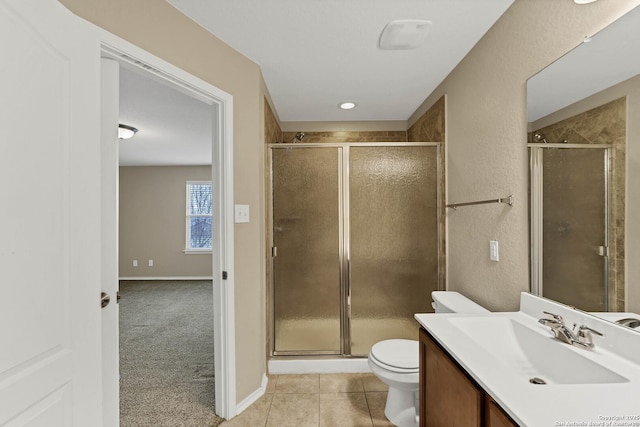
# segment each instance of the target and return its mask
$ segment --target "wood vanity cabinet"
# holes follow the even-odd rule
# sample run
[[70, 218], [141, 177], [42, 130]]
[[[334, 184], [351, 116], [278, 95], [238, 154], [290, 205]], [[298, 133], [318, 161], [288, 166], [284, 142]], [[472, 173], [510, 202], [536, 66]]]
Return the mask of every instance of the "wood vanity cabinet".
[[489, 395], [485, 393], [485, 427], [517, 427], [517, 425], [504, 411]]
[[475, 383], [469, 376], [429, 335], [422, 327], [419, 334], [420, 350], [420, 427], [518, 427], [510, 418], [482, 388]]

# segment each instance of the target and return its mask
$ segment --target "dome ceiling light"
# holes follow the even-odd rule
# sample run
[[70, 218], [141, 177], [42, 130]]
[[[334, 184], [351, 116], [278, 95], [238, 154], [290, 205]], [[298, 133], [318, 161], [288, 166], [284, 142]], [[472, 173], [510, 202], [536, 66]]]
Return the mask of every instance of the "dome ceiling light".
[[127, 125], [123, 124], [119, 124], [118, 129], [118, 138], [121, 139], [129, 139], [133, 137], [138, 131], [138, 129], [134, 127]]

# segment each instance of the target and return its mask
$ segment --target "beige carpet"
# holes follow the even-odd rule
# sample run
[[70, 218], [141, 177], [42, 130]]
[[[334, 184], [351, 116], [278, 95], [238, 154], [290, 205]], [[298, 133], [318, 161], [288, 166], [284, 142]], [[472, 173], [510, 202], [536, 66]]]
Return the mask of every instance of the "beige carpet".
[[214, 427], [223, 421], [214, 414], [213, 316], [212, 285], [210, 281], [122, 281], [120, 285], [120, 362], [120, 426], [125, 427], [151, 426], [158, 427]]

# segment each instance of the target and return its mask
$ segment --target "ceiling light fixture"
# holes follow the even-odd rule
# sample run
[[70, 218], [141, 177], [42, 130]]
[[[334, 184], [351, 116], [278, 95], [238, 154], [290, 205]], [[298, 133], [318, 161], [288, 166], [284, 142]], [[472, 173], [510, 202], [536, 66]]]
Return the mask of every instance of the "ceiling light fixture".
[[574, 3], [581, 5], [586, 4], [592, 3], [598, 0], [574, 0]]
[[402, 50], [415, 49], [421, 46], [427, 38], [432, 22], [425, 20], [395, 20], [388, 23], [383, 30], [379, 39], [379, 48], [386, 50]]
[[352, 101], [346, 101], [338, 104], [339, 108], [343, 109], [344, 110], [349, 110], [355, 108], [357, 105], [358, 104]]
[[138, 131], [138, 129], [134, 127], [127, 125], [123, 124], [119, 124], [118, 129], [118, 138], [121, 139], [129, 139], [133, 137]]

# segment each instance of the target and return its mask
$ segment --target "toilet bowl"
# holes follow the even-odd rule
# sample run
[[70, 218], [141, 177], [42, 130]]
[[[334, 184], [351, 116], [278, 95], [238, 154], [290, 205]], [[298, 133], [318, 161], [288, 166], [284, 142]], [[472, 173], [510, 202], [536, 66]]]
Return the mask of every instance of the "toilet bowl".
[[[419, 407], [418, 402], [419, 380], [419, 345], [417, 340], [397, 339], [389, 339], [374, 344], [368, 356], [368, 364], [371, 370], [381, 381], [389, 386], [385, 410], [386, 417], [394, 424], [399, 427], [417, 427], [419, 423]], [[486, 309], [456, 292], [442, 291], [432, 291], [433, 305], [436, 313], [487, 313]]]

